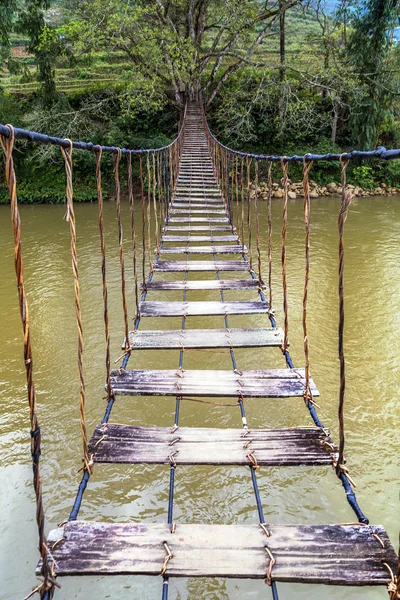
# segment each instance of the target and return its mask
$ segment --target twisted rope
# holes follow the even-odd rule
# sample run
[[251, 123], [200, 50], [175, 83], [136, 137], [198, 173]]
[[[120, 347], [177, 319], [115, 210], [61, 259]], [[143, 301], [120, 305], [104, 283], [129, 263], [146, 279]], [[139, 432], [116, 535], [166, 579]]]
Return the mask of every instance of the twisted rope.
[[247, 221], [248, 233], [249, 245], [248, 249], [249, 255], [249, 262], [250, 270], [253, 271], [252, 250], [252, 238], [251, 215], [251, 200], [250, 195], [251, 173], [251, 167], [252, 159], [247, 158], [246, 164], [247, 170]]
[[146, 157], [147, 179], [147, 250], [148, 260], [150, 272], [152, 272], [151, 242], [151, 175], [149, 153]]
[[54, 584], [48, 558], [48, 555], [44, 532], [44, 513], [42, 491], [42, 482], [40, 473], [41, 435], [37, 412], [36, 394], [33, 376], [33, 360], [30, 333], [29, 313], [24, 284], [24, 276], [21, 239], [21, 224], [17, 198], [17, 189], [16, 178], [13, 160], [14, 136], [14, 129], [11, 125], [7, 125], [9, 132], [9, 138], [1, 136], [0, 140], [5, 156], [6, 163], [5, 167], [6, 181], [9, 189], [11, 209], [11, 218], [14, 237], [14, 257], [20, 313], [23, 331], [24, 343], [24, 358], [27, 386], [30, 424], [31, 448], [33, 475], [33, 482], [36, 499], [36, 521], [38, 529], [39, 539], [38, 548], [42, 559], [41, 572], [43, 580], [36, 590], [42, 599], [46, 594], [48, 598], [52, 598], [54, 593]]
[[272, 168], [272, 164], [271, 160], [268, 164], [268, 194], [267, 198], [268, 222], [268, 277], [269, 299], [269, 310], [272, 310], [272, 249], [272, 173], [271, 175]]
[[101, 261], [102, 280], [104, 315], [106, 346], [106, 378], [107, 400], [112, 396], [110, 372], [110, 343], [109, 324], [108, 301], [108, 295], [106, 277], [106, 255], [104, 230], [103, 207], [101, 168], [102, 150], [101, 146], [97, 146], [95, 150], [96, 172], [98, 207], [98, 219], [100, 234], [100, 240], [102, 263]]
[[146, 289], [146, 271], [145, 267], [146, 257], [146, 246], [145, 223], [145, 201], [144, 186], [143, 169], [143, 165], [142, 156], [139, 156], [140, 181], [141, 191], [141, 204], [142, 226], [142, 290], [145, 291]]
[[132, 173], [132, 156], [129, 152], [127, 159], [128, 190], [128, 196], [131, 218], [131, 232], [132, 240], [133, 262], [134, 284], [135, 291], [135, 295], [136, 317], [140, 316], [139, 315], [139, 297], [138, 284], [137, 261], [136, 238], [134, 206], [133, 184]]
[[261, 255], [260, 246], [259, 223], [259, 213], [258, 190], [259, 167], [258, 160], [255, 163], [255, 210], [256, 232], [256, 245], [258, 265], [258, 276], [260, 289], [262, 289], [263, 282], [262, 277], [262, 272]]
[[307, 319], [307, 307], [310, 266], [310, 200], [309, 173], [313, 165], [313, 161], [307, 162], [305, 157], [303, 164], [303, 182], [304, 204], [305, 238], [305, 278], [303, 300], [303, 326], [304, 342], [305, 364], [305, 384], [304, 399], [308, 407], [308, 402], [312, 402], [312, 393], [310, 387], [310, 373], [309, 350], [309, 345]]
[[283, 352], [286, 352], [288, 347], [288, 332], [289, 328], [288, 309], [288, 289], [287, 284], [286, 261], [287, 222], [288, 212], [288, 164], [283, 158], [281, 163], [283, 174], [283, 212], [282, 235], [282, 252], [281, 256], [282, 268], [283, 296], [284, 322], [284, 340], [282, 348]]
[[340, 366], [340, 378], [339, 401], [338, 413], [339, 423], [339, 448], [338, 459], [336, 465], [336, 473], [339, 476], [343, 469], [344, 459], [345, 436], [344, 431], [344, 405], [346, 381], [345, 372], [344, 337], [344, 235], [344, 226], [348, 209], [352, 199], [352, 195], [346, 188], [346, 171], [348, 163], [341, 159], [341, 175], [342, 191], [341, 206], [338, 218], [339, 248], [339, 282], [338, 286], [339, 298], [339, 310], [338, 347]]
[[124, 317], [125, 350], [128, 351], [130, 347], [129, 340], [129, 324], [128, 311], [126, 297], [125, 267], [124, 260], [123, 233], [121, 214], [121, 197], [120, 190], [119, 167], [121, 156], [121, 150], [117, 148], [117, 152], [113, 154], [114, 167], [116, 202], [118, 229], [119, 251], [121, 277], [121, 285], [122, 301]]
[[152, 163], [153, 185], [153, 205], [154, 209], [155, 227], [155, 233], [156, 251], [158, 257], [159, 255], [159, 224], [157, 212], [157, 208], [156, 195], [158, 184], [158, 178], [156, 177], [156, 173], [155, 156], [153, 152], [152, 159]]
[[71, 250], [72, 266], [74, 282], [75, 304], [76, 319], [78, 334], [78, 365], [80, 389], [80, 424], [83, 446], [83, 455], [84, 469], [91, 475], [92, 469], [92, 465], [90, 464], [88, 452], [88, 442], [85, 411], [85, 384], [83, 368], [83, 334], [81, 310], [80, 299], [80, 289], [78, 269], [76, 224], [73, 201], [73, 193], [72, 172], [73, 168], [72, 161], [72, 143], [71, 141], [69, 151], [61, 147], [61, 151], [65, 162], [66, 180], [66, 198], [67, 206], [66, 219], [70, 224]]

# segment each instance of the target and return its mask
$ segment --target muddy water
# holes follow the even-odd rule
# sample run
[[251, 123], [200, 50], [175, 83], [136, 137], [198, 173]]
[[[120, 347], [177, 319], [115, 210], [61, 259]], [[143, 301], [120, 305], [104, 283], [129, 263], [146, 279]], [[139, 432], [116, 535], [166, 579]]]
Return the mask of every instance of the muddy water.
[[[347, 462], [357, 486], [358, 501], [372, 523], [383, 523], [396, 547], [400, 518], [399, 488], [400, 304], [400, 198], [366, 198], [351, 207], [346, 226], [346, 351], [348, 379], [346, 402]], [[21, 210], [26, 281], [31, 317], [39, 416], [43, 433], [42, 471], [47, 529], [68, 517], [80, 476], [81, 456], [76, 358], [76, 338], [68, 227], [63, 218], [63, 206], [22, 206]], [[0, 402], [1, 406], [0, 501], [0, 598], [21, 599], [35, 583], [33, 573], [37, 557], [37, 539], [29, 448], [28, 415], [22, 355], [22, 337], [18, 311], [13, 260], [13, 246], [8, 206], [0, 208]], [[339, 199], [327, 198], [312, 201], [312, 250], [309, 314], [312, 375], [321, 392], [319, 416], [337, 438], [338, 369], [337, 350], [337, 218]], [[257, 470], [266, 521], [272, 523], [331, 523], [354, 521], [340, 484], [330, 467], [264, 468]], [[167, 466], [98, 465], [90, 482], [79, 517], [86, 519], [131, 522], [165, 522], [167, 508], [169, 475]], [[248, 468], [181, 467], [177, 469], [174, 519], [178, 522], [213, 523], [257, 523], [257, 511]], [[88, 431], [92, 430], [104, 413], [104, 338], [97, 216], [96, 205], [76, 206], [84, 325]], [[288, 266], [291, 352], [296, 366], [303, 366], [301, 318], [304, 269], [304, 229], [301, 200], [289, 205]], [[64, 578], [55, 596], [60, 600], [79, 598], [161, 598], [160, 578], [132, 577], [95, 578]], [[170, 599], [258, 599], [271, 597], [263, 581], [180, 580], [170, 582]], [[119, 423], [166, 426], [173, 423], [175, 399], [126, 397], [117, 401], [110, 421]], [[119, 357], [123, 331], [114, 204], [106, 204], [107, 258], [113, 358]], [[302, 400], [253, 400], [246, 402], [249, 427], [309, 425], [310, 420]], [[180, 425], [210, 427], [241, 427], [239, 409], [183, 402]], [[351, 589], [279, 584], [281, 598], [320, 599], [362, 598], [368, 600], [386, 598], [385, 588]], [[284, 367], [279, 349], [248, 349], [235, 352], [239, 369]], [[184, 364], [187, 368], [232, 368], [228, 352], [185, 351]], [[175, 368], [178, 363], [177, 351], [135, 353], [129, 364], [138, 368]], [[279, 256], [281, 206], [274, 204], [274, 297], [278, 323], [282, 323]], [[223, 327], [222, 318], [188, 318], [187, 327]], [[231, 317], [230, 326], [265, 325], [266, 317]], [[187, 300], [219, 299], [218, 292], [190, 292]], [[128, 229], [128, 209], [125, 205], [127, 271], [131, 268]], [[227, 292], [226, 299], [254, 298], [254, 292]], [[266, 217], [262, 216], [263, 258], [266, 262]], [[155, 329], [161, 325], [158, 319], [148, 319], [141, 327]], [[130, 315], [134, 313], [133, 285], [128, 283]], [[162, 327], [180, 327], [179, 319], [164, 319]], [[181, 293], [169, 292], [169, 300], [182, 299]], [[158, 292], [148, 299], [160, 299]]]

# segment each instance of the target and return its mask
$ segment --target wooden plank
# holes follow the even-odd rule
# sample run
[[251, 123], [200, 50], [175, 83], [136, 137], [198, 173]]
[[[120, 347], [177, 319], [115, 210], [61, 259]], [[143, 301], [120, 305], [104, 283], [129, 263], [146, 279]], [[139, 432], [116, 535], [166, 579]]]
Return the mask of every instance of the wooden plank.
[[283, 340], [283, 331], [279, 328], [232, 328], [228, 330], [224, 329], [215, 329], [155, 330], [130, 332], [130, 344], [133, 349], [183, 349], [195, 348], [238, 347], [267, 347], [282, 346]]
[[193, 316], [216, 316], [266, 313], [268, 310], [268, 303], [260, 301], [233, 301], [229, 302], [213, 301], [176, 302], [160, 301], [154, 302], [150, 301], [139, 302], [139, 310], [141, 318], [148, 317], [154, 317]]
[[204, 186], [198, 187], [181, 184], [181, 185], [177, 186], [176, 191], [177, 192], [182, 192], [186, 193], [199, 192], [203, 193], [206, 188], [207, 192], [207, 193], [211, 193], [213, 195], [220, 195], [221, 193], [219, 189], [220, 188], [209, 186]]
[[217, 206], [223, 204], [223, 201], [219, 198], [203, 198], [202, 196], [193, 198], [189, 197], [178, 197], [174, 200], [174, 204], [175, 202], [179, 202], [180, 204], [189, 206], [193, 204], [193, 202], [203, 202], [204, 204]]
[[178, 465], [250, 465], [249, 452], [256, 458], [259, 466], [290, 466], [332, 464], [332, 440], [318, 428], [299, 428], [263, 430], [259, 429], [243, 432], [243, 429], [211, 429], [187, 427], [174, 428], [138, 427], [116, 424], [100, 424], [96, 428], [89, 444], [89, 452], [97, 463], [152, 464], [169, 464], [173, 452], [173, 461]]
[[[266, 525], [269, 538], [258, 524], [244, 525], [223, 525], [177, 524], [173, 534], [168, 524], [128, 523], [104, 523], [84, 521], [71, 521], [50, 533], [48, 539], [55, 576], [126, 574], [160, 575], [167, 553], [164, 542], [173, 556], [166, 564], [166, 575], [170, 577], [219, 577], [264, 579], [271, 560], [265, 549], [269, 549], [275, 560], [272, 570], [272, 579], [277, 582], [322, 583], [332, 585], [386, 585], [391, 581], [384, 561], [395, 571], [397, 561], [395, 552], [385, 531], [382, 526], [340, 525]], [[383, 549], [373, 534], [377, 535], [385, 545]]]
[[[248, 397], [278, 398], [283, 397], [303, 397], [305, 387], [304, 370], [296, 369], [278, 369], [274, 370], [261, 370], [243, 371], [236, 373], [232, 371], [192, 370], [183, 371], [179, 370], [128, 370], [120, 372], [114, 369], [111, 374], [113, 391], [117, 395], [148, 396], [152, 395], [159, 396], [231, 397], [243, 396]], [[318, 396], [319, 392], [311, 379], [311, 389], [314, 396]]]
[[[259, 287], [259, 281], [254, 279], [240, 279], [236, 280], [232, 279], [222, 280], [213, 279], [211, 280], [194, 280], [184, 281], [180, 280], [176, 281], [155, 281], [153, 280], [146, 285], [147, 290], [163, 291], [178, 290], [220, 290], [237, 289], [253, 291]], [[265, 289], [265, 285], [263, 284], [261, 289]]]
[[160, 261], [153, 263], [153, 267], [154, 271], [165, 272], [203, 271], [208, 271], [213, 272], [218, 271], [249, 271], [249, 264], [245, 261], [197, 261]]
[[235, 245], [226, 245], [204, 246], [196, 246], [192, 245], [182, 246], [175, 246], [167, 247], [163, 246], [159, 249], [159, 253], [164, 254], [240, 254], [247, 253], [247, 247], [237, 244]]
[[227, 223], [229, 218], [225, 217], [214, 217], [210, 218], [204, 217], [178, 217], [174, 216], [169, 219], [169, 223], [186, 223], [190, 224], [195, 223]]
[[220, 206], [223, 209], [225, 209], [225, 204], [221, 201], [218, 203], [212, 203], [210, 204], [202, 202], [191, 202], [187, 203], [173, 202], [171, 205], [172, 208], [182, 208], [187, 209], [196, 208], [211, 209], [216, 208]]
[[207, 242], [215, 241], [213, 242], [234, 242], [238, 241], [238, 236], [236, 233], [235, 235], [215, 236], [208, 235], [192, 236], [184, 236], [162, 235], [162, 242], [188, 242], [192, 243]]
[[207, 208], [193, 209], [192, 207], [186, 208], [170, 208], [169, 213], [171, 215], [177, 215], [175, 216], [190, 214], [196, 215], [206, 213], [213, 214], [226, 215], [225, 207], [221, 204], [222, 208], [217, 208], [213, 209]]
[[235, 231], [236, 229], [235, 227], [229, 224], [223, 225], [215, 225], [211, 224], [207, 225], [192, 225], [194, 226], [186, 225], [171, 225], [168, 223], [163, 230], [168, 231], [183, 231], [188, 232], [197, 231], [195, 232], [204, 231], [208, 231], [212, 232], [219, 231]]

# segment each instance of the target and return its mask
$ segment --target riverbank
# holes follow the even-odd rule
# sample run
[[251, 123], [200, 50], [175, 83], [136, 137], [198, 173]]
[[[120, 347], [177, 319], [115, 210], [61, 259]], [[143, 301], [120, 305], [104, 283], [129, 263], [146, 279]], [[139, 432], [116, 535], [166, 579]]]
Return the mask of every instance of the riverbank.
[[[367, 189], [357, 185], [349, 184], [345, 187], [351, 192], [354, 197], [389, 196], [400, 194], [400, 188], [393, 187], [383, 183], [373, 189]], [[342, 185], [334, 182], [324, 185], [320, 185], [311, 179], [310, 184], [310, 198], [315, 199], [322, 197], [336, 196], [340, 196], [342, 192]], [[303, 182], [296, 183], [290, 182], [288, 195], [290, 199], [295, 199], [299, 197], [304, 197], [303, 190]], [[283, 187], [282, 182], [272, 184], [272, 198], [283, 198], [284, 192]], [[261, 198], [268, 199], [268, 182], [261, 182], [258, 187], [258, 191]], [[255, 197], [255, 184], [251, 184], [251, 197]]]

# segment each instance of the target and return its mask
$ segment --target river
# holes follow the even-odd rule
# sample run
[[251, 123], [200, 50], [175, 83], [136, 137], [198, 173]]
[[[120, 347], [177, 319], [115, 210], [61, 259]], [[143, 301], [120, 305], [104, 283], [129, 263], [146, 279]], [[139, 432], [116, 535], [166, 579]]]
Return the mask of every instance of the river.
[[[361, 508], [373, 524], [383, 524], [397, 549], [400, 518], [399, 486], [400, 308], [400, 197], [372, 197], [353, 201], [346, 224], [345, 304], [346, 308], [345, 347], [347, 363], [347, 386], [345, 414], [347, 467], [357, 484], [356, 492]], [[79, 395], [76, 358], [77, 343], [69, 246], [69, 225], [63, 220], [64, 206], [21, 206], [25, 278], [31, 317], [34, 368], [43, 446], [41, 463], [47, 531], [68, 516], [77, 487], [82, 456], [79, 425]], [[28, 413], [22, 350], [22, 334], [16, 292], [9, 207], [0, 206], [0, 403], [1, 407], [0, 470], [0, 570], [1, 576], [0, 597], [5, 600], [21, 600], [35, 584], [34, 570], [38, 555], [29, 445]], [[311, 269], [308, 316], [312, 375], [321, 393], [319, 416], [337, 440], [338, 372], [337, 345], [337, 231], [338, 197], [312, 200]], [[267, 523], [308, 524], [349, 522], [355, 520], [341, 485], [330, 467], [262, 468], [257, 473]], [[167, 517], [169, 466], [97, 465], [84, 498], [80, 518], [93, 520], [164, 522]], [[257, 523], [257, 514], [249, 469], [225, 467], [177, 467], [174, 521], [202, 523]], [[88, 430], [90, 434], [104, 413], [104, 336], [97, 208], [95, 204], [76, 205], [84, 335]], [[298, 368], [304, 365], [301, 318], [304, 271], [304, 229], [302, 200], [289, 203], [288, 249], [287, 254], [291, 353]], [[61, 589], [56, 591], [56, 600], [116, 598], [161, 599], [161, 578], [134, 577], [60, 578]], [[263, 581], [174, 579], [170, 584], [170, 599], [253, 599], [272, 598]], [[105, 203], [105, 210], [112, 358], [119, 357], [123, 332], [115, 204]], [[253, 399], [246, 402], [249, 427], [306, 426], [312, 423], [302, 400]], [[119, 423], [164, 426], [173, 425], [174, 399], [121, 397], [116, 403], [110, 421]], [[385, 587], [357, 589], [284, 584], [278, 586], [281, 599], [292, 597], [311, 600], [323, 598], [375, 600], [387, 598]], [[240, 410], [183, 401], [180, 425], [203, 427], [241, 427]], [[274, 305], [279, 326], [283, 323], [280, 271], [281, 204], [276, 200], [273, 207], [274, 281]], [[236, 352], [239, 369], [285, 367], [279, 349], [244, 349]], [[232, 368], [228, 351], [209, 352], [185, 351], [184, 364], [187, 368]], [[130, 365], [136, 368], [175, 368], [178, 364], [177, 351], [145, 351], [131, 357]], [[128, 224], [128, 206], [123, 207], [130, 316], [135, 315]], [[187, 318], [187, 327], [222, 327], [222, 318]], [[231, 317], [230, 326], [259, 325], [261, 316]], [[266, 265], [266, 207], [263, 202], [260, 222], [263, 259]], [[189, 292], [188, 300], [219, 299], [218, 292]], [[229, 291], [225, 299], [253, 298], [255, 293]], [[179, 328], [180, 319], [165, 319], [163, 327]], [[149, 318], [141, 327], [156, 329], [161, 323]], [[168, 292], [171, 301], [183, 298], [180, 292]], [[161, 299], [156, 291], [150, 299]]]

